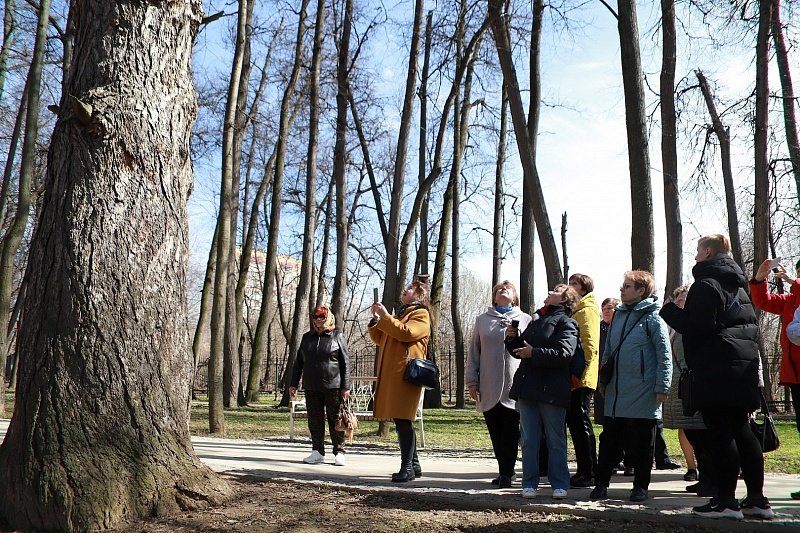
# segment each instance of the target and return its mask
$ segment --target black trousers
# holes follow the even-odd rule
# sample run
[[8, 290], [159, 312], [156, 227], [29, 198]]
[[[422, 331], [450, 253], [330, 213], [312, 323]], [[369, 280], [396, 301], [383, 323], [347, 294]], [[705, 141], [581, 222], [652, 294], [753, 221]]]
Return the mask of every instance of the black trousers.
[[716, 487], [717, 483], [716, 475], [713, 469], [713, 459], [710, 453], [712, 447], [710, 442], [711, 436], [707, 429], [685, 429], [684, 432], [688, 441], [692, 445], [697, 463], [697, 467], [699, 479], [704, 485]]
[[571, 392], [570, 404], [566, 416], [566, 421], [573, 444], [577, 465], [576, 475], [594, 477], [597, 462], [596, 441], [593, 427], [590, 416], [590, 406], [593, 390], [588, 388], [578, 388]]
[[325, 421], [327, 421], [333, 447], [333, 454], [344, 452], [344, 433], [335, 429], [341, 398], [338, 389], [328, 389], [323, 392], [305, 390], [308, 428], [311, 435], [312, 449], [318, 451], [321, 455], [325, 456]]
[[800, 433], [800, 384], [790, 384], [789, 386], [795, 417], [796, 427]]
[[494, 453], [498, 466], [499, 474], [503, 476], [510, 476], [514, 474], [518, 453], [520, 437], [520, 415], [515, 409], [511, 409], [499, 403], [483, 414], [492, 443]]
[[718, 498], [724, 505], [732, 505], [736, 503], [735, 492], [740, 467], [746, 485], [748, 497], [759, 498], [763, 496], [764, 467], [763, 455], [760, 444], [750, 428], [749, 421], [749, 413], [745, 410], [728, 409], [724, 410], [702, 410], [702, 417], [711, 437], [709, 440], [712, 469], [717, 478]]
[[599, 438], [599, 448], [598, 465], [596, 477], [596, 485], [605, 487], [609, 486], [612, 473], [624, 451], [635, 473], [633, 486], [647, 490], [650, 482], [654, 453], [654, 443], [656, 427], [656, 419], [627, 418], [619, 418], [605, 417], [604, 421], [603, 430]]
[[654, 450], [654, 455], [656, 467], [662, 467], [670, 458], [667, 449], [666, 443], [663, 436], [663, 431], [664, 427], [662, 419], [658, 419], [657, 422], [655, 439]]

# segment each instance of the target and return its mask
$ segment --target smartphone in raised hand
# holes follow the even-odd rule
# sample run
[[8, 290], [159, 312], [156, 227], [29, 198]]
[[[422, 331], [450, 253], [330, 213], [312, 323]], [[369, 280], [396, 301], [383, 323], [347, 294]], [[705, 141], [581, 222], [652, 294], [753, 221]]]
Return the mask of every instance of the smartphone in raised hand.
[[769, 266], [772, 271], [772, 272], [777, 273], [778, 271], [778, 267], [780, 267], [782, 258], [778, 257], [771, 260]]

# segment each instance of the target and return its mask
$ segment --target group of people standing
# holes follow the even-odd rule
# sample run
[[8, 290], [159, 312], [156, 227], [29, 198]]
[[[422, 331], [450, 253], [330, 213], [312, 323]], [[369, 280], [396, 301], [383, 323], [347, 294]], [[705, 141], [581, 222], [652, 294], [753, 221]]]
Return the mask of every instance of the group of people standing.
[[[762, 450], [749, 425], [749, 415], [760, 407], [762, 381], [758, 343], [758, 328], [754, 310], [746, 291], [747, 279], [731, 257], [729, 240], [720, 234], [702, 237], [698, 242], [693, 286], [676, 289], [671, 301], [661, 306], [655, 293], [655, 278], [646, 270], [625, 272], [618, 301], [607, 299], [602, 303], [603, 317], [598, 313], [591, 277], [575, 273], [566, 285], [558, 285], [549, 292], [544, 306], [531, 317], [517, 309], [516, 290], [507, 280], [493, 288], [493, 306], [476, 320], [466, 374], [470, 395], [485, 418], [498, 462], [499, 476], [491, 482], [507, 488], [515, 478], [514, 443], [521, 436], [522, 458], [522, 497], [536, 498], [543, 470], [547, 475], [554, 499], [566, 498], [568, 489], [593, 486], [588, 498], [598, 500], [607, 498], [611, 476], [623, 460], [634, 479], [628, 499], [639, 503], [647, 500], [653, 462], [674, 465], [663, 450], [656, 454], [662, 424], [679, 431], [679, 438], [689, 467], [684, 479], [698, 482], [686, 488], [711, 501], [692, 510], [701, 517], [741, 519], [746, 516], [768, 519], [775, 516], [763, 491], [764, 467]], [[757, 293], [753, 286], [763, 282], [769, 271], [763, 264], [749, 284], [756, 304], [779, 314], [778, 303], [797, 296]], [[691, 368], [696, 409], [687, 414], [677, 392], [678, 375]], [[588, 411], [592, 394], [601, 406], [603, 426], [595, 459], [595, 440]], [[784, 357], [781, 383], [796, 384], [800, 358]], [[578, 471], [570, 479], [567, 468], [567, 428], [573, 441]], [[581, 376], [570, 375], [570, 362], [579, 352], [587, 363]], [[747, 496], [739, 502], [734, 495], [740, 471], [747, 487]], [[520, 431], [508, 430], [518, 412]], [[796, 327], [800, 335], [800, 310]], [[539, 460], [546, 450], [547, 462]]]
[[[716, 233], [699, 239], [692, 285], [675, 290], [671, 301], [660, 306], [653, 274], [638, 269], [624, 273], [619, 298], [603, 300], [601, 320], [591, 277], [577, 273], [548, 292], [543, 307], [531, 315], [520, 310], [517, 289], [507, 280], [492, 288], [492, 305], [476, 319], [466, 365], [466, 386], [486, 422], [499, 472], [491, 483], [503, 489], [513, 485], [519, 443], [522, 449], [522, 497], [536, 498], [542, 476], [547, 476], [554, 499], [566, 498], [569, 488], [592, 488], [589, 499], [606, 499], [611, 477], [622, 461], [633, 478], [630, 501], [647, 501], [653, 461], [659, 469], [679, 467], [667, 457], [661, 427], [677, 429], [687, 465], [686, 481], [699, 481], [686, 489], [712, 499], [692, 511], [699, 516], [740, 519], [746, 516], [768, 519], [775, 516], [763, 492], [764, 464], [760, 444], [750, 429], [749, 417], [761, 404], [762, 379], [758, 343], [759, 330], [743, 272], [731, 257], [729, 239]], [[372, 304], [368, 333], [379, 348], [373, 412], [376, 418], [394, 419], [401, 455], [400, 470], [391, 476], [394, 482], [409, 482], [422, 474], [412, 422], [423, 390], [402, 379], [408, 358], [426, 357], [430, 323], [427, 280], [416, 279], [402, 292], [399, 309], [392, 315], [380, 302]], [[349, 379], [346, 343], [335, 328], [329, 309], [317, 308], [312, 329], [303, 338], [294, 369], [290, 394], [294, 394], [303, 369], [313, 450], [305, 462], [321, 462], [324, 457], [324, 419], [320, 412], [327, 410], [337, 464], [344, 465], [343, 440], [332, 426], [337, 403], [348, 396]], [[766, 261], [748, 283], [755, 305], [783, 317], [781, 383], [791, 387], [795, 413], [800, 412], [800, 346], [800, 305], [800, 283], [781, 267], [775, 274], [793, 285], [789, 294], [770, 294], [764, 282], [772, 267]], [[676, 391], [679, 375], [691, 369], [695, 410], [687, 412]], [[602, 418], [603, 429], [597, 444], [590, 416], [592, 396]], [[571, 435], [577, 463], [577, 472], [570, 478], [567, 460], [567, 429]], [[734, 493], [740, 471], [747, 487], [747, 496], [739, 502]], [[324, 361], [311, 375], [309, 361]], [[585, 361], [576, 375], [575, 357]], [[796, 313], [794, 323], [785, 320]]]

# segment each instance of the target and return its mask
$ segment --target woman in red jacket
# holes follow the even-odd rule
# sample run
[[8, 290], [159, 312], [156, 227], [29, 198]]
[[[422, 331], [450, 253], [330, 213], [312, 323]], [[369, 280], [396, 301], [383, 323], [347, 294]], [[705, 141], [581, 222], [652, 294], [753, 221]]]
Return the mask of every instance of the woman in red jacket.
[[[800, 260], [795, 264], [798, 279], [791, 276], [781, 264], [777, 267], [774, 276], [790, 284], [790, 292], [785, 294], [770, 293], [766, 281], [771, 269], [771, 259], [767, 259], [759, 267], [755, 275], [749, 281], [752, 303], [760, 309], [769, 313], [780, 315], [781, 319], [780, 344], [782, 351], [782, 356], [780, 372], [780, 384], [790, 388], [798, 431], [800, 431], [800, 347], [791, 343], [787, 336], [786, 327], [793, 319], [794, 313], [800, 304]], [[800, 491], [791, 493], [791, 497], [796, 500], [800, 500]]]

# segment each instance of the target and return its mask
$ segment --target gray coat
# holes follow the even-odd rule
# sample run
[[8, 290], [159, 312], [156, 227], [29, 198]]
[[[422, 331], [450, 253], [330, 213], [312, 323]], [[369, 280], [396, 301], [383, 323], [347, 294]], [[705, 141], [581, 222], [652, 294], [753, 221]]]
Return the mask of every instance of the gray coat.
[[517, 307], [505, 314], [499, 313], [493, 306], [477, 317], [472, 333], [472, 338], [466, 362], [465, 380], [467, 386], [477, 385], [480, 395], [476, 407], [478, 412], [488, 411], [499, 403], [514, 410], [516, 402], [508, 397], [508, 393], [520, 361], [507, 353], [504, 343], [506, 329], [512, 319], [520, 321], [519, 332], [524, 331], [533, 318], [529, 315], [523, 312]]
[[682, 371], [688, 368], [685, 361], [682, 338], [681, 334], [673, 331], [670, 336], [672, 351], [672, 381], [668, 397], [663, 406], [663, 417], [664, 427], [671, 429], [706, 429], [702, 420], [702, 416], [699, 412], [692, 416], [683, 416], [682, 400], [678, 398], [678, 389], [679, 379]]

